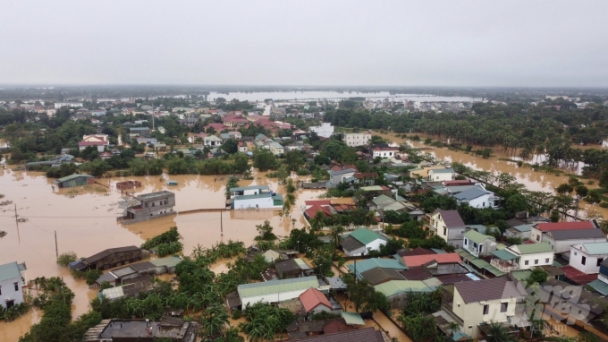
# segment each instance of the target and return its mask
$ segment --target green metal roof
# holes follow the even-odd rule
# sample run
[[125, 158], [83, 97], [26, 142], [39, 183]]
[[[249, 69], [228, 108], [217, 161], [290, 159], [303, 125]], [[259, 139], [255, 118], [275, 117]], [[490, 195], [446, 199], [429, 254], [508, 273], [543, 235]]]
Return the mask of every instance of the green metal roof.
[[478, 268], [482, 269], [490, 265], [488, 262], [482, 259], [474, 259], [469, 262]]
[[499, 277], [505, 275], [506, 273], [493, 266], [489, 264], [483, 268], [485, 269], [485, 270], [491, 273], [497, 277]]
[[182, 261], [180, 258], [174, 256], [170, 256], [172, 257], [168, 257], [159, 259], [150, 260], [150, 262], [156, 266], [158, 266], [175, 267], [178, 263]]
[[511, 274], [516, 280], [521, 281], [526, 281], [532, 273], [532, 271], [530, 270], [514, 270], [516, 271], [512, 271]]
[[73, 174], [71, 175], [57, 179], [55, 182], [63, 182], [67, 181], [81, 177], [90, 178], [94, 177], [90, 175], [80, 174]]
[[365, 245], [366, 245], [378, 239], [387, 240], [379, 234], [375, 232], [365, 228], [358, 228], [358, 229], [354, 231], [349, 235], [351, 236], [358, 241]]
[[522, 244], [514, 246], [519, 250], [519, 251], [522, 255], [527, 254], [542, 253], [549, 252], [553, 252], [552, 248], [549, 244], [545, 243], [535, 243], [533, 244]]
[[312, 287], [315, 288], [319, 287], [319, 282], [315, 276], [289, 279], [277, 280], [267, 282], [247, 284], [243, 284], [238, 286], [237, 290], [241, 298], [245, 298], [257, 296], [261, 296], [279, 293], [308, 289]]
[[348, 312], [344, 312], [344, 310], [341, 314], [346, 324], [353, 325], [365, 325], [365, 323], [360, 314], [356, 313]]
[[459, 254], [462, 258], [468, 261], [470, 261], [475, 259], [477, 258], [467, 251], [459, 248], [454, 251]]
[[506, 250], [497, 250], [492, 252], [493, 255], [502, 260], [509, 261], [509, 260], [513, 260], [518, 258], [519, 257], [511, 253]]
[[598, 279], [597, 279], [593, 281], [589, 283], [588, 282], [588, 286], [592, 287], [594, 290], [605, 296], [608, 295], [608, 284]]
[[21, 278], [21, 276], [18, 265], [16, 262], [12, 262], [6, 264], [0, 265], [0, 282], [3, 281], [17, 278]]
[[422, 281], [400, 280], [393, 280], [374, 286], [375, 290], [381, 292], [387, 297], [388, 297], [404, 292], [431, 292], [434, 290], [429, 287]]
[[525, 225], [514, 226], [513, 228], [519, 231], [520, 232], [530, 232], [532, 227], [533, 227], [533, 224], [523, 224]]
[[392, 198], [383, 194], [379, 196], [378, 196], [373, 199], [372, 200], [373, 203], [378, 206], [382, 206], [390, 204], [395, 202], [397, 201]]
[[465, 237], [471, 241], [476, 243], [479, 244], [488, 239], [495, 242], [495, 238], [487, 235], [482, 234], [474, 230], [470, 230], [464, 234], [464, 238]]
[[264, 198], [268, 198], [272, 197], [271, 193], [262, 193], [262, 194], [242, 195], [231, 199], [231, 203], [234, 203], [235, 201], [246, 200]]
[[[356, 262], [357, 273], [360, 274], [371, 269], [378, 267], [395, 269], [400, 270], [404, 270], [408, 268], [402, 264], [398, 260], [392, 259], [371, 258], [373, 259], [368, 259]], [[355, 265], [350, 263], [347, 267], [348, 267], [350, 271], [354, 273]]]
[[608, 254], [608, 242], [603, 242], [599, 243], [587, 243], [583, 244], [583, 245], [590, 255], [607, 254]]

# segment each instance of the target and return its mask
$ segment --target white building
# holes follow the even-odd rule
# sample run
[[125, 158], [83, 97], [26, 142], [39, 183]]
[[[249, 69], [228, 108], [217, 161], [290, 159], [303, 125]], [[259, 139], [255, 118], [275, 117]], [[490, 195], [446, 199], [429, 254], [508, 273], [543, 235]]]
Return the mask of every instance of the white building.
[[10, 308], [15, 305], [23, 303], [24, 299], [23, 290], [26, 267], [25, 263], [18, 264], [15, 262], [0, 265], [0, 306], [6, 309]]
[[555, 254], [559, 254], [569, 252], [571, 246], [581, 244], [588, 244], [606, 242], [606, 236], [601, 229], [587, 229], [583, 230], [565, 230], [551, 231], [544, 234], [543, 241], [549, 244], [552, 248]]
[[531, 244], [512, 245], [502, 250], [493, 251], [493, 257], [491, 261], [491, 265], [504, 272], [509, 272], [517, 270], [524, 270], [539, 266], [552, 265], [554, 260], [554, 254], [550, 245], [546, 243], [535, 243]]
[[95, 134], [93, 135], [84, 135], [82, 140], [78, 144], [79, 150], [82, 151], [90, 146], [95, 146], [100, 153], [104, 151], [109, 145], [108, 135], [104, 134]]
[[259, 302], [266, 303], [277, 303], [283, 301], [299, 298], [300, 295], [310, 288], [315, 288], [320, 289], [319, 282], [315, 276], [294, 278], [247, 284], [242, 284], [237, 287], [237, 291], [239, 295], [243, 309], [248, 306]]
[[248, 195], [256, 195], [264, 193], [270, 193], [270, 189], [269, 186], [265, 185], [254, 185], [252, 186], [242, 187], [230, 188], [229, 193], [230, 191], [230, 198], [232, 199], [239, 196]]
[[603, 242], [599, 243], [586, 243], [574, 245], [570, 247], [570, 256], [569, 265], [586, 274], [595, 274], [600, 272], [600, 264], [608, 258], [608, 242]]
[[392, 158], [396, 157], [399, 150], [397, 147], [383, 146], [384, 147], [377, 146], [373, 148], [373, 158], [378, 158], [376, 157], [385, 158]]
[[463, 323], [460, 327], [460, 331], [475, 339], [481, 338], [479, 324], [488, 324], [492, 322], [511, 324], [515, 321], [518, 321], [518, 311], [523, 311], [523, 305], [517, 304], [522, 302], [526, 295], [525, 288], [516, 282], [509, 281], [504, 277], [498, 278], [459, 282], [454, 284], [454, 291], [452, 301], [449, 305], [453, 314], [457, 316]]
[[57, 109], [59, 109], [63, 107], [75, 108], [79, 108], [83, 107], [83, 103], [79, 102], [58, 102], [54, 104], [54, 108]]
[[452, 169], [450, 168], [446, 168], [448, 169], [432, 169], [428, 171], [428, 175], [427, 179], [430, 181], [447, 181], [454, 180], [456, 176], [456, 172]]
[[360, 256], [367, 255], [371, 251], [380, 251], [380, 246], [387, 244], [386, 238], [379, 234], [371, 230], [364, 228], [358, 228], [340, 242], [346, 256]]
[[435, 234], [445, 240], [447, 243], [459, 248], [463, 247], [463, 239], [466, 228], [463, 220], [457, 210], [446, 210], [436, 209], [430, 216], [430, 223], [431, 229], [435, 231]]
[[476, 184], [475, 186], [467, 190], [451, 195], [451, 197], [455, 198], [459, 204], [466, 204], [473, 208], [483, 209], [484, 208], [498, 208], [500, 205], [500, 198], [496, 196], [493, 192], [485, 190], [482, 184]]
[[321, 126], [310, 126], [310, 131], [316, 133], [319, 137], [328, 138], [334, 133], [334, 127], [330, 124], [332, 123], [322, 123]]
[[482, 256], [486, 256], [491, 255], [492, 252], [496, 250], [496, 242], [494, 237], [479, 233], [475, 230], [470, 230], [464, 233], [463, 244], [463, 248], [468, 252], [474, 256], [478, 258]]
[[203, 138], [204, 145], [206, 146], [213, 147], [217, 147], [221, 146], [222, 140], [218, 137], [214, 135], [210, 135]]
[[283, 208], [283, 198], [281, 194], [267, 193], [264, 193], [256, 195], [248, 195], [238, 196], [232, 199], [231, 200], [231, 209], [279, 209]]
[[365, 131], [367, 132], [357, 133], [345, 133], [343, 138], [345, 143], [348, 145], [346, 146], [352, 147], [363, 146], [368, 145], [371, 139], [371, 131]]

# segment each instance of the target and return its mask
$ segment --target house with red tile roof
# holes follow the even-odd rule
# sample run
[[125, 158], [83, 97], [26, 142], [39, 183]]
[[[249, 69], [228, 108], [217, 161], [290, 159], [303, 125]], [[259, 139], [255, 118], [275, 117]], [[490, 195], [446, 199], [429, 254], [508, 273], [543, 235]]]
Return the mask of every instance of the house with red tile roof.
[[225, 116], [222, 120], [225, 125], [230, 127], [234, 127], [243, 126], [249, 122], [247, 119], [241, 116], [233, 115], [228, 115], [230, 116]]
[[400, 258], [402, 263], [409, 268], [421, 266], [430, 263], [444, 264], [451, 263], [461, 263], [462, 259], [458, 253], [446, 253], [442, 254], [429, 254], [419, 255], [405, 256]]
[[104, 152], [105, 148], [109, 146], [109, 142], [108, 135], [104, 134], [96, 134], [92, 135], [84, 135], [82, 140], [78, 144], [79, 150], [82, 151], [88, 147], [91, 146], [97, 147], [98, 152]]
[[299, 298], [307, 314], [314, 314], [322, 312], [333, 312], [333, 307], [330, 302], [325, 295], [320, 291], [315, 288], [311, 287], [300, 295]]
[[542, 223], [538, 223], [531, 228], [531, 235], [530, 240], [538, 243], [543, 242], [543, 238], [545, 237], [548, 232], [560, 231], [565, 230], [577, 230], [596, 229], [598, 228], [593, 221], [579, 221], [575, 222], [560, 222]]

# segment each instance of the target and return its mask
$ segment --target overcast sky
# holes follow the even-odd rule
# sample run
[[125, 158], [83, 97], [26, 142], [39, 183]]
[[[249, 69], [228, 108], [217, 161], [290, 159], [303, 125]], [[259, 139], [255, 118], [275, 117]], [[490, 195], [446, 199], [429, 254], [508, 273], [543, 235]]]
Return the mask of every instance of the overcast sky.
[[608, 87], [608, 1], [515, 0], [501, 1], [404, 1], [303, 0], [293, 1], [192, 1], [110, 0], [96, 1], [0, 0], [0, 84], [151, 84], [344, 85], [461, 86], [573, 86]]

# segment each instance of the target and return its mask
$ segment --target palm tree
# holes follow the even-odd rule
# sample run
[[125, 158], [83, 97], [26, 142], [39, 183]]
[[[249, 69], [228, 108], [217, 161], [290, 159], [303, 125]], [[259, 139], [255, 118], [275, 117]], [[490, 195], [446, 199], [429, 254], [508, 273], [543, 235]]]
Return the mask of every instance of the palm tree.
[[452, 338], [454, 335], [454, 334], [460, 331], [460, 325], [457, 323], [453, 321], [452, 321], [450, 322], [449, 323], [448, 328], [450, 331]]
[[487, 341], [492, 342], [504, 342], [517, 341], [514, 337], [508, 333], [507, 329], [500, 323], [496, 322], [491, 322], [488, 326], [488, 332], [486, 338]]
[[204, 310], [200, 320], [201, 326], [203, 331], [206, 336], [213, 337], [217, 336], [223, 331], [224, 327], [228, 324], [229, 320], [229, 316], [225, 309], [223, 305], [216, 305], [218, 306], [211, 307]]
[[332, 241], [334, 241], [334, 244], [336, 248], [338, 248], [340, 243], [340, 240], [341, 234], [346, 230], [340, 225], [336, 226], [333, 226], [331, 229], [331, 233]]

